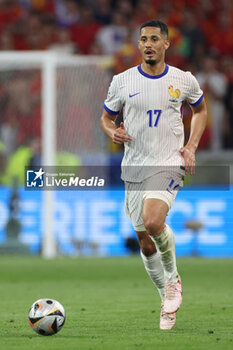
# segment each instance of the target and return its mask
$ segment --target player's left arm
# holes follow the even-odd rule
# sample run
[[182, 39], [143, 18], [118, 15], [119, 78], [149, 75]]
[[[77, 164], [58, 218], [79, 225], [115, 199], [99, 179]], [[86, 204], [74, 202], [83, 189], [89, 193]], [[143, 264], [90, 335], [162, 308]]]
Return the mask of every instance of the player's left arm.
[[185, 170], [186, 174], [189, 173], [193, 175], [195, 171], [195, 154], [199, 144], [202, 135], [205, 129], [207, 120], [207, 112], [206, 105], [204, 99], [203, 99], [199, 105], [195, 106], [191, 106], [193, 113], [192, 119], [191, 121], [190, 136], [188, 141], [186, 145], [180, 149], [180, 152], [184, 158], [185, 164]]

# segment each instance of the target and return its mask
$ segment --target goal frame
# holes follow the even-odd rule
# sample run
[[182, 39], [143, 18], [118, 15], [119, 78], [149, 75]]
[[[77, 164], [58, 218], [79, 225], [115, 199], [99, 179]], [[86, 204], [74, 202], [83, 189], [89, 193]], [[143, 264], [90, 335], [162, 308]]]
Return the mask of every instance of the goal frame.
[[[55, 166], [56, 148], [56, 118], [57, 114], [56, 107], [57, 90], [56, 85], [56, 69], [60, 66], [72, 66], [92, 64], [96, 64], [104, 66], [111, 66], [111, 58], [107, 56], [93, 56], [71, 55], [61, 55], [51, 51], [5, 51], [0, 53], [0, 70], [21, 69], [41, 69], [42, 85], [41, 95], [42, 111], [42, 135], [41, 139], [42, 143], [42, 166]], [[44, 190], [42, 198], [43, 215], [42, 230], [43, 234], [42, 243], [42, 256], [49, 259], [53, 258], [58, 254], [56, 239], [54, 236], [54, 210], [55, 192], [53, 191]]]

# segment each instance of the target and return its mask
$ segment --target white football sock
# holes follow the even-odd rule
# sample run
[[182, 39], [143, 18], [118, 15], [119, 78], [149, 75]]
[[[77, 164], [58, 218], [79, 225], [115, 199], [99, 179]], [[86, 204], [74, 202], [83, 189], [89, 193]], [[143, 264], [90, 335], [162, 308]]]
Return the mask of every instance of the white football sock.
[[158, 252], [148, 257], [146, 256], [141, 252], [141, 256], [146, 270], [149, 276], [157, 288], [161, 298], [163, 301], [164, 295], [164, 269], [161, 260], [160, 253]]
[[175, 246], [175, 240], [174, 235], [172, 231], [168, 225], [167, 224], [164, 230], [160, 235], [156, 236], [151, 236], [151, 237], [159, 251], [161, 255], [161, 258], [164, 269], [164, 272], [165, 282], [177, 282], [179, 278], [178, 279], [178, 274], [176, 265]]

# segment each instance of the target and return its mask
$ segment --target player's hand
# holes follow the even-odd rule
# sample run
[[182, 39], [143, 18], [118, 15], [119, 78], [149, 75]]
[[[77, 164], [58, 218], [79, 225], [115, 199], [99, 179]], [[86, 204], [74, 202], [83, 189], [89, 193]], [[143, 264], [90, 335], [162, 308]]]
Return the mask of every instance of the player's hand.
[[186, 176], [189, 172], [190, 175], [194, 175], [195, 173], [195, 152], [191, 151], [188, 147], [182, 147], [179, 151], [183, 157], [184, 158], [185, 166], [185, 174]]
[[127, 135], [125, 127], [123, 122], [121, 122], [120, 125], [120, 127], [115, 130], [113, 134], [112, 141], [117, 144], [123, 144], [125, 142], [131, 141], [132, 139], [131, 137]]

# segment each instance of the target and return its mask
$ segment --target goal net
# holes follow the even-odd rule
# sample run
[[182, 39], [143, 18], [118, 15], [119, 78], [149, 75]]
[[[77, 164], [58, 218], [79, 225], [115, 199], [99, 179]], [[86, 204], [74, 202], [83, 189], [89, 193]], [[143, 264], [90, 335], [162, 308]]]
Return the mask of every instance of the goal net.
[[[103, 103], [111, 79], [110, 62], [108, 57], [61, 56], [48, 52], [2, 52], [0, 56], [0, 99], [1, 111], [0, 134], [0, 145], [4, 150], [4, 154], [8, 160], [12, 158], [12, 169], [8, 169], [9, 173], [2, 174], [2, 184], [11, 185], [13, 180], [9, 177], [18, 176], [18, 185], [23, 185], [24, 179], [24, 166], [28, 165], [28, 160], [36, 166], [38, 161], [44, 166], [88, 164], [96, 165], [100, 163], [107, 149], [107, 138], [103, 136], [99, 126], [99, 120], [102, 110]], [[53, 191], [43, 191], [42, 223], [38, 223], [38, 227], [42, 225], [43, 242], [42, 247], [43, 256], [50, 258], [56, 255], [59, 243], [57, 238], [56, 227], [64, 237], [68, 232], [55, 223], [54, 212], [55, 203], [59, 205], [59, 201]], [[29, 152], [18, 164], [14, 159], [23, 148]], [[59, 215], [66, 215], [63, 210]]]

